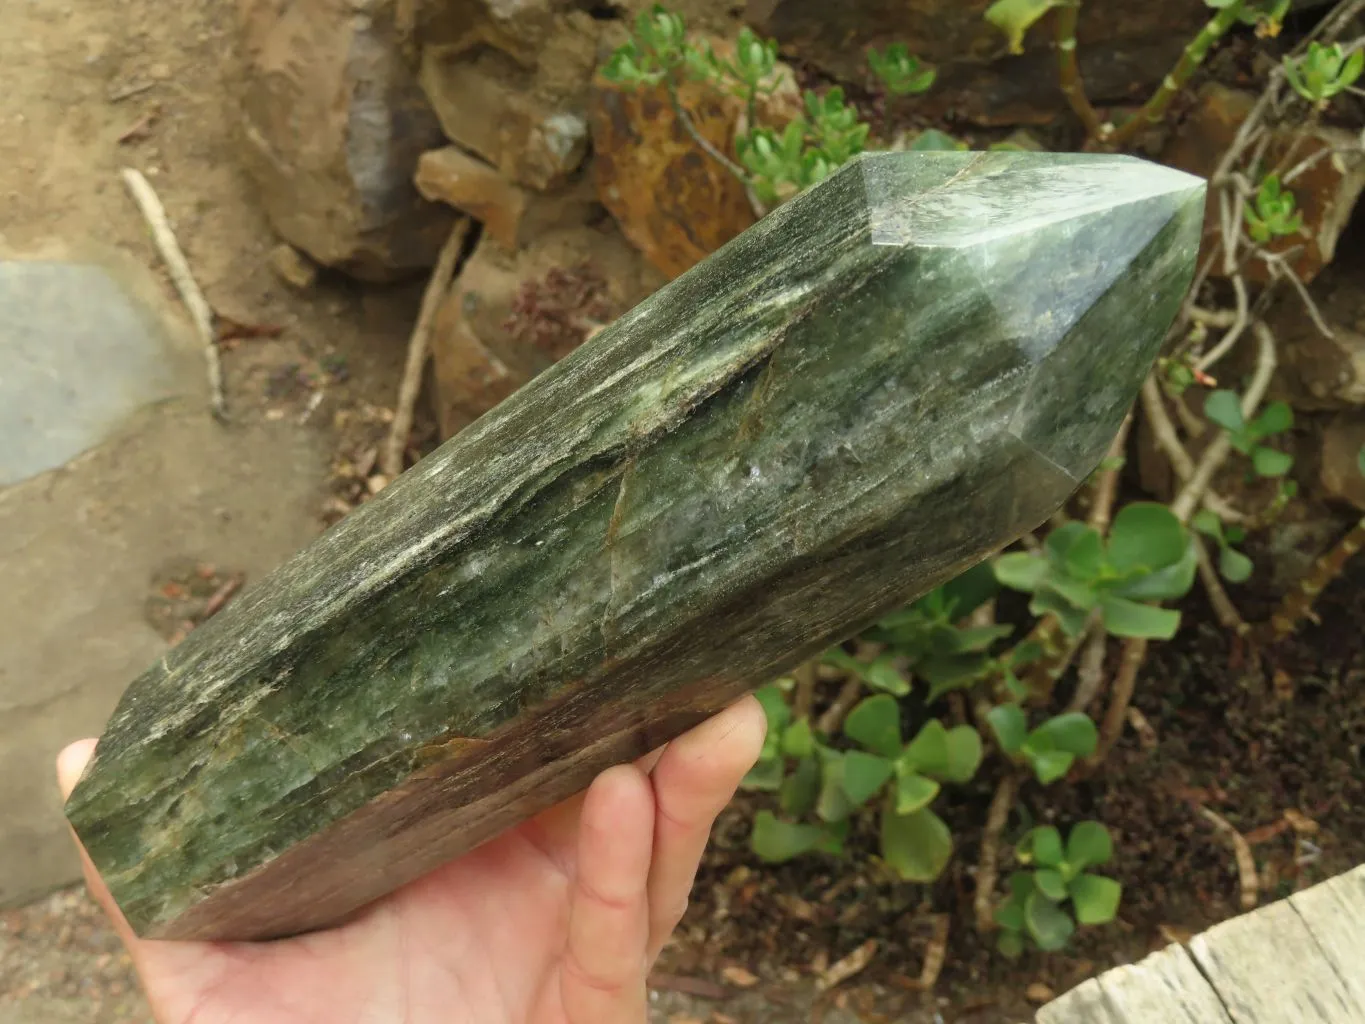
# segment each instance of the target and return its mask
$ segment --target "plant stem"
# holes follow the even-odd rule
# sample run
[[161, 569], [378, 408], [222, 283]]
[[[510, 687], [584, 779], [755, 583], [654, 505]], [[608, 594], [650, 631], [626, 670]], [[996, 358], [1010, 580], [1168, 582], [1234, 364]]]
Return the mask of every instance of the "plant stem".
[[843, 685], [831, 706], [823, 713], [816, 726], [817, 730], [826, 736], [832, 736], [839, 730], [845, 717], [862, 694], [862, 682], [855, 677], [850, 677]]
[[1088, 636], [1078, 669], [1078, 684], [1076, 692], [1067, 708], [1068, 712], [1078, 712], [1087, 713], [1089, 707], [1098, 696], [1103, 687], [1104, 679], [1104, 661], [1107, 650], [1107, 633], [1098, 621], [1089, 630]]
[[1148, 647], [1148, 640], [1144, 638], [1129, 638], [1124, 641], [1119, 669], [1114, 679], [1112, 696], [1101, 728], [1098, 746], [1089, 763], [1093, 766], [1101, 763], [1106, 759], [1122, 732], [1127, 716], [1127, 711], [1135, 691], [1138, 674], [1145, 659]]
[[1105, 133], [1105, 128], [1096, 110], [1089, 101], [1079, 69], [1076, 50], [1076, 29], [1081, 0], [1071, 0], [1057, 9], [1054, 23], [1055, 39], [1058, 52], [1058, 65], [1059, 85], [1071, 108], [1081, 121], [1089, 138], [1102, 138]]
[[1194, 39], [1187, 45], [1180, 59], [1155, 92], [1138, 112], [1111, 133], [1107, 141], [1116, 146], [1131, 140], [1143, 126], [1158, 124], [1164, 117], [1172, 101], [1206, 57], [1214, 42], [1221, 38], [1236, 21], [1245, 6], [1245, 0], [1240, 0], [1217, 12]]
[[998, 844], [1014, 804], [1020, 780], [1018, 774], [1011, 770], [999, 783], [991, 802], [984, 828], [979, 862], [975, 880], [976, 887], [974, 901], [977, 930], [984, 934], [994, 929], [995, 890], [999, 872]]
[[1198, 559], [1198, 571], [1216, 616], [1220, 624], [1236, 636], [1243, 637], [1250, 633], [1251, 627], [1233, 604], [1224, 587], [1206, 545], [1200, 537], [1193, 538]]
[[1324, 589], [1340, 575], [1352, 557], [1365, 546], [1365, 518], [1362, 518], [1334, 547], [1316, 561], [1313, 567], [1282, 600], [1265, 627], [1268, 643], [1280, 642], [1291, 635], [1302, 620], [1311, 616], [1313, 604]]
[[795, 668], [791, 674], [797, 683], [793, 704], [792, 717], [797, 720], [807, 717], [811, 714], [816, 690], [818, 659], [812, 659]]
[[[1088, 517], [1088, 525], [1103, 536], [1107, 533], [1111, 520], [1122, 465], [1105, 468], [1093, 488], [1091, 506]], [[1106, 455], [1106, 462], [1120, 462], [1124, 459], [1126, 447], [1134, 416], [1131, 409], [1114, 438]]]
[[752, 179], [742, 167], [727, 157], [699, 132], [690, 115], [683, 106], [679, 97], [676, 85], [671, 79], [666, 79], [665, 84], [675, 116], [678, 121], [696, 144], [709, 156], [721, 165], [747, 187], [752, 187], [753, 183]]
[[[1230, 434], [1223, 432], [1212, 441], [1195, 467], [1192, 475], [1171, 505], [1172, 511], [1181, 522], [1187, 524], [1201, 502], [1215, 474], [1232, 451]], [[1254, 415], [1268, 388], [1276, 366], [1275, 336], [1263, 322], [1256, 321], [1251, 325], [1259, 343], [1258, 361], [1253, 378], [1242, 398], [1241, 404], [1244, 418], [1249, 421]]]

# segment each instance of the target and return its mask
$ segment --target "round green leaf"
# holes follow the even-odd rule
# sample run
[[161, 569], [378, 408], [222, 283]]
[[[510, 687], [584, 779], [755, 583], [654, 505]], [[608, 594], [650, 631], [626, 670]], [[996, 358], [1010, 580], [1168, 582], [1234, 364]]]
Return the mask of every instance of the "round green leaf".
[[1083, 606], [1077, 606], [1049, 586], [1038, 591], [1030, 603], [1029, 609], [1032, 614], [1039, 617], [1050, 614], [1057, 618], [1065, 634], [1069, 637], [1077, 637], [1084, 631], [1088, 622], [1089, 614], [1096, 602], [1096, 596], [1093, 590], [1085, 588], [1089, 594], [1088, 603]]
[[925, 808], [908, 815], [897, 814], [889, 804], [883, 811], [881, 822], [881, 849], [884, 860], [905, 881], [926, 883], [936, 880], [947, 865], [953, 850], [952, 835], [947, 825], [930, 810]]
[[844, 756], [836, 752], [829, 752], [823, 757], [821, 785], [815, 808], [817, 816], [823, 821], [831, 823], [841, 822], [847, 819], [856, 808], [849, 799], [844, 789], [843, 783], [845, 764]]
[[1253, 468], [1260, 477], [1277, 477], [1285, 475], [1293, 466], [1293, 458], [1289, 454], [1264, 446], [1257, 446], [1252, 453]]
[[1001, 584], [1012, 589], [1024, 592], [1034, 592], [1048, 575], [1049, 567], [1044, 559], [1026, 552], [1012, 552], [1000, 556], [994, 561], [993, 566], [996, 578]]
[[1070, 916], [1053, 901], [1036, 890], [1028, 899], [1025, 908], [1025, 926], [1039, 948], [1045, 951], [1055, 951], [1064, 947], [1074, 932], [1075, 926]]
[[814, 808], [820, 791], [821, 777], [819, 762], [812, 755], [799, 760], [791, 774], [783, 781], [779, 793], [779, 802], [783, 811], [790, 816], [800, 818], [810, 813]]
[[755, 691], [755, 695], [764, 711], [768, 724], [769, 734], [779, 738], [790, 720], [791, 712], [784, 691], [777, 683], [764, 686]]
[[1067, 886], [1060, 872], [1054, 869], [1040, 869], [1034, 873], [1034, 878], [1037, 889], [1050, 899], [1059, 902], [1065, 899], [1068, 894]]
[[1167, 506], [1151, 502], [1134, 502], [1123, 507], [1115, 517], [1110, 533], [1107, 555], [1109, 566], [1123, 576], [1139, 570], [1156, 570], [1178, 563], [1184, 554], [1187, 542], [1184, 527]]
[[895, 655], [881, 655], [865, 667], [862, 677], [869, 686], [895, 696], [906, 696], [910, 691], [910, 684], [894, 665]]
[[845, 720], [844, 733], [867, 750], [888, 758], [894, 758], [901, 754], [900, 711], [896, 698], [886, 694], [879, 694], [864, 699], [851, 710]]
[[778, 790], [782, 784], [785, 773], [785, 764], [780, 756], [760, 758], [742, 780], [739, 787], [747, 791], [773, 792]]
[[856, 750], [849, 750], [843, 760], [843, 789], [850, 802], [855, 806], [860, 806], [877, 793], [891, 776], [894, 766], [890, 759]]
[[[1025, 864], [1036, 864], [1042, 867], [1056, 868], [1063, 862], [1063, 848], [1060, 834], [1056, 828], [1050, 825], [1034, 827], [1026, 834], [1016, 848], [1016, 859]], [[1036, 873], [1032, 879], [1036, 882]]]
[[1007, 754], [1014, 755], [1020, 751], [1027, 737], [1027, 719], [1025, 713], [1019, 705], [1010, 703], [994, 706], [987, 714], [987, 720], [998, 744]]
[[1191, 520], [1191, 526], [1195, 529], [1216, 540], [1221, 544], [1224, 539], [1222, 523], [1218, 515], [1208, 509], [1200, 509]]
[[1083, 925], [1100, 925], [1112, 921], [1116, 915], [1121, 896], [1121, 884], [1112, 879], [1094, 874], [1083, 874], [1072, 880], [1070, 890], [1077, 921]]
[[782, 752], [787, 756], [796, 757], [806, 757], [812, 754], [814, 749], [814, 737], [808, 718], [803, 717], [783, 730], [781, 745]]
[[1024, 899], [1010, 898], [1000, 903], [994, 913], [994, 920], [1002, 929], [1017, 932], [1024, 928]]
[[1093, 721], [1083, 712], [1068, 712], [1049, 719], [1037, 727], [1030, 736], [1030, 743], [1036, 750], [1059, 750], [1081, 757], [1088, 757], [1096, 751], [1098, 740], [1098, 731]]
[[1023, 40], [1028, 29], [1054, 7], [1061, 6], [1066, 0], [997, 0], [984, 13], [984, 18], [1006, 36], [1011, 54], [1023, 53]]
[[1186, 545], [1185, 553], [1177, 564], [1151, 572], [1134, 575], [1110, 588], [1109, 594], [1137, 601], [1149, 601], [1172, 600], [1185, 596], [1192, 588], [1198, 565], [1196, 546], [1191, 542]]
[[1271, 403], [1265, 409], [1253, 422], [1253, 428], [1256, 436], [1262, 438], [1289, 430], [1293, 425], [1294, 419], [1291, 407], [1281, 399]]
[[1030, 760], [1036, 776], [1042, 784], [1047, 785], [1065, 776], [1074, 762], [1074, 756], [1069, 753], [1055, 750], [1041, 752], [1033, 755]]
[[1024, 940], [1019, 930], [1010, 930], [1002, 929], [997, 935], [997, 950], [1008, 959], [1016, 959], [1024, 953]]
[[1108, 830], [1103, 824], [1093, 821], [1083, 821], [1073, 827], [1068, 837], [1065, 860], [1076, 869], [1100, 865], [1108, 862], [1113, 852], [1112, 840]]
[[1134, 601], [1112, 595], [1107, 595], [1101, 599], [1101, 610], [1104, 627], [1113, 636], [1167, 640], [1172, 638], [1178, 630], [1180, 622], [1180, 612]]
[[779, 820], [770, 811], [762, 810], [755, 817], [750, 840], [752, 851], [763, 860], [774, 863], [780, 863], [820, 848], [825, 836], [824, 830], [814, 825], [789, 823]]
[[909, 767], [917, 771], [940, 776], [948, 764], [948, 732], [938, 719], [931, 719], [923, 725], [913, 740], [905, 747], [902, 761]]
[[896, 813], [903, 815], [911, 814], [929, 805], [940, 791], [940, 785], [933, 780], [913, 772], [907, 772], [900, 775], [897, 786], [896, 805]]
[[981, 737], [975, 728], [964, 724], [947, 731], [947, 757], [945, 765], [939, 775], [944, 781], [960, 783], [966, 782], [973, 778], [980, 765], [983, 755]]
[[1219, 562], [1220, 573], [1230, 582], [1237, 583], [1245, 582], [1253, 574], [1254, 564], [1250, 558], [1243, 553], [1230, 547], [1224, 547], [1220, 553]]
[[1217, 390], [1208, 395], [1205, 401], [1204, 414], [1214, 423], [1233, 433], [1241, 432], [1246, 425], [1241, 407], [1240, 400], [1236, 393], [1228, 390]]

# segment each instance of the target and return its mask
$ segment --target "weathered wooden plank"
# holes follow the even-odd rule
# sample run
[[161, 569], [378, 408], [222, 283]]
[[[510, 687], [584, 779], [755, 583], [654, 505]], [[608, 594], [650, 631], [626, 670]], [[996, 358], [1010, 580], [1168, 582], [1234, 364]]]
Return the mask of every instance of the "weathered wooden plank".
[[1234, 1024], [1365, 1024], [1365, 1005], [1356, 998], [1336, 968], [1327, 960], [1320, 945], [1297, 910], [1285, 900], [1214, 927], [1190, 942], [1191, 954], [1220, 997]]
[[1349, 873], [1329, 880], [1290, 897], [1288, 902], [1299, 914], [1321, 949], [1322, 954], [1359, 1006], [1365, 1007], [1365, 864]]
[[1204, 1024], [1230, 1024], [1231, 1020], [1218, 997], [1184, 948], [1175, 943], [1153, 954], [1136, 964], [1120, 966], [1084, 983], [1041, 1009], [1037, 1016], [1037, 1024]]

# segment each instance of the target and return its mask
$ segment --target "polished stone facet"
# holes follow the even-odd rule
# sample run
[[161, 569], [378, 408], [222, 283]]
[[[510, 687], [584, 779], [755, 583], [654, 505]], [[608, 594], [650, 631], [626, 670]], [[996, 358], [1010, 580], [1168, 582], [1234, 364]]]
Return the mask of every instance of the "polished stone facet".
[[1205, 191], [1201, 180], [1123, 156], [998, 153], [881, 154], [864, 157], [779, 209], [477, 421], [187, 639], [128, 689], [67, 812], [131, 923], [142, 935], [258, 939], [323, 926], [584, 786], [602, 767], [642, 754], [765, 681], [996, 550], [1049, 516], [1099, 463], [1148, 369], [1193, 275]]

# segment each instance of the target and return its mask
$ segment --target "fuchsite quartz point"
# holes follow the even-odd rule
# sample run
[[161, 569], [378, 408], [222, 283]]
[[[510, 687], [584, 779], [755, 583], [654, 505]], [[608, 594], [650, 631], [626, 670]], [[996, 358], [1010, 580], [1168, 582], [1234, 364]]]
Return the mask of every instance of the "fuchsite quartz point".
[[1132, 157], [994, 152], [868, 154], [788, 203], [646, 301], [451, 440], [167, 653], [128, 688], [67, 808], [68, 817], [137, 933], [162, 938], [264, 939], [323, 927], [585, 786], [604, 767], [643, 754], [758, 686], [982, 559], [1044, 521], [1096, 468], [1135, 397], [1191, 281], [1200, 240], [1205, 182]]

